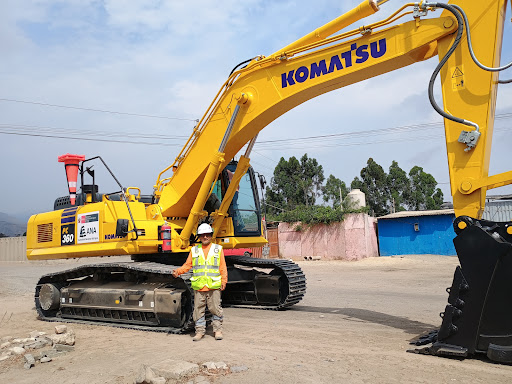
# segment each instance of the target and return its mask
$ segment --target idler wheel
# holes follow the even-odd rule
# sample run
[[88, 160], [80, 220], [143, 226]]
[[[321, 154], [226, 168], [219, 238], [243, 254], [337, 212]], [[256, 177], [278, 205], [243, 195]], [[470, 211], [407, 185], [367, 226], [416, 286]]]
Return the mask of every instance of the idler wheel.
[[55, 285], [47, 283], [42, 286], [39, 293], [39, 301], [42, 309], [47, 311], [52, 310], [58, 309], [60, 304], [60, 291]]

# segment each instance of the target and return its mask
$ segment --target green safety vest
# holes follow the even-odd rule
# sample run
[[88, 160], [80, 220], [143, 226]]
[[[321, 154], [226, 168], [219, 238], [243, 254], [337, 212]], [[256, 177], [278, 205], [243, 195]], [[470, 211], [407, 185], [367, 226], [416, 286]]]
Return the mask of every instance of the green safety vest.
[[220, 261], [220, 256], [222, 248], [219, 244], [212, 244], [209, 250], [207, 259], [206, 260], [202, 248], [202, 244], [192, 247], [192, 259], [193, 275], [191, 279], [191, 285], [194, 290], [199, 290], [206, 286], [211, 290], [220, 289], [221, 287], [221, 276], [219, 267]]

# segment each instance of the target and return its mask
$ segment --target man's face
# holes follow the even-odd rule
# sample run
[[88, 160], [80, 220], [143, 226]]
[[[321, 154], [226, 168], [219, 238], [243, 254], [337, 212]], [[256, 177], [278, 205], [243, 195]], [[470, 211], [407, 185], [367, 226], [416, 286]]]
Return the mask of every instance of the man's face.
[[207, 233], [199, 235], [199, 240], [201, 241], [202, 245], [207, 245], [211, 242], [212, 236], [212, 234], [210, 233]]

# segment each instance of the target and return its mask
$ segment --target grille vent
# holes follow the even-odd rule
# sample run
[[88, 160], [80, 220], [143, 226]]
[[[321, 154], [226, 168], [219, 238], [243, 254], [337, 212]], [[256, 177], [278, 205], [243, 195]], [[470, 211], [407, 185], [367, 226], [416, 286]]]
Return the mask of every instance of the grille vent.
[[39, 243], [50, 242], [54, 239], [52, 238], [53, 230], [53, 223], [49, 223], [45, 224], [41, 224], [37, 226], [37, 242]]

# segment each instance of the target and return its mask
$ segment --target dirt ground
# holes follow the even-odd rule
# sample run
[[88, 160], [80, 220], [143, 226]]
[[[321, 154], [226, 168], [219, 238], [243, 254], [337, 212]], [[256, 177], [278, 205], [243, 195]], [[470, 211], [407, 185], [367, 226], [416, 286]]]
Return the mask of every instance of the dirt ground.
[[[211, 334], [199, 342], [192, 342], [191, 335], [174, 335], [77, 324], [68, 325], [76, 332], [75, 351], [56, 357], [51, 363], [39, 364], [29, 370], [23, 368], [22, 358], [0, 362], [0, 383], [133, 383], [141, 364], [151, 365], [166, 359], [182, 360], [200, 364], [207, 361], [222, 361], [231, 366], [246, 366], [248, 371], [206, 377], [212, 383], [454, 383], [512, 383], [512, 366], [493, 364], [484, 358], [457, 360], [406, 353], [410, 340], [425, 332], [439, 327], [441, 322], [439, 315], [444, 309], [447, 298], [446, 287], [450, 286], [457, 257], [423, 256], [373, 258], [355, 262], [304, 261], [299, 263], [307, 277], [307, 293], [304, 299], [290, 310], [280, 312], [229, 308], [225, 309], [224, 341], [215, 341]], [[52, 333], [56, 323], [37, 321], [32, 298], [33, 288], [40, 275], [74, 266], [85, 261], [68, 260], [56, 262], [14, 263], [0, 263], [0, 336], [28, 337], [29, 332], [36, 330]]]

